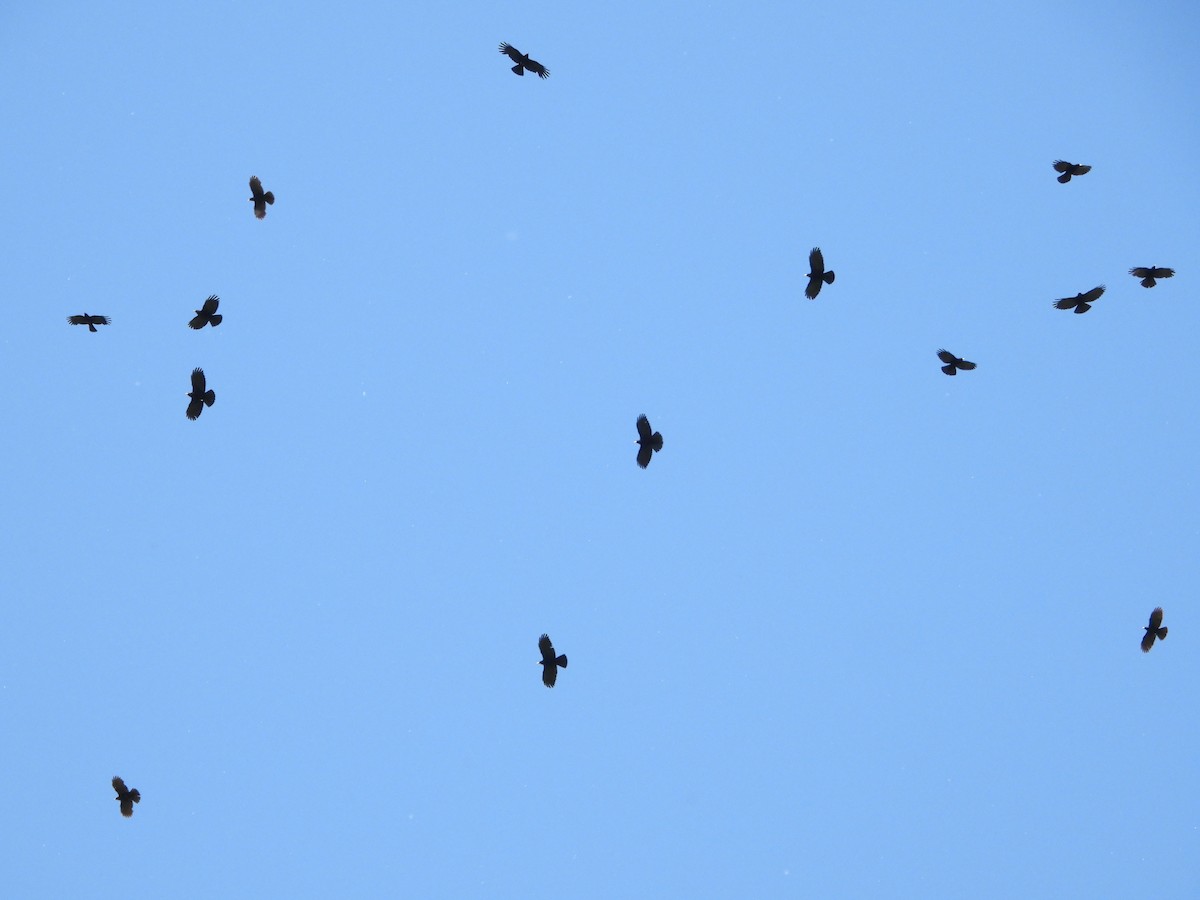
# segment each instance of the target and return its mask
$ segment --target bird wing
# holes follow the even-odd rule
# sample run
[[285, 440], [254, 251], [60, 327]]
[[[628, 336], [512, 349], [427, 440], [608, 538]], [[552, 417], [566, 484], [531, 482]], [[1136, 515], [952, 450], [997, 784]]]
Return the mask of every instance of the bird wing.
[[550, 73], [543, 65], [536, 61], [529, 58], [524, 64], [526, 69], [536, 74], [543, 79], [548, 78]]
[[645, 442], [649, 441], [652, 437], [652, 429], [650, 424], [646, 415], [643, 414], [638, 417], [636, 424], [639, 440]]
[[816, 299], [824, 282], [822, 278], [814, 274], [810, 277], [804, 293], [806, 298], [812, 300]]
[[1155, 640], [1156, 635], [1154, 631], [1147, 631], [1141, 641], [1141, 649], [1144, 653], [1149, 652]]
[[110, 321], [109, 317], [105, 316], [92, 316], [92, 323], [99, 325], [109, 325]]
[[642, 445], [639, 449], [636, 459], [637, 465], [641, 468], [646, 469], [651, 459], [653, 453], [653, 449], [651, 445], [647, 443]]
[[188, 323], [188, 327], [194, 330], [202, 329], [209, 319], [202, 313], [193, 317]]
[[121, 814], [125, 817], [131, 817], [133, 814], [133, 800], [131, 796], [125, 795], [120, 800], [120, 808]]
[[1156, 279], [1171, 278], [1175, 273], [1173, 269], [1169, 268], [1155, 268], [1151, 270], [1150, 275]]
[[819, 278], [823, 276], [825, 266], [822, 252], [819, 247], [814, 247], [810, 252], [809, 260], [810, 272], [813, 277]]
[[1055, 160], [1052, 165], [1055, 171], [1062, 173], [1067, 173], [1071, 171], [1074, 165], [1063, 160]]
[[201, 311], [205, 314], [210, 316], [217, 311], [219, 304], [219, 297], [216, 295], [210, 295], [204, 302]]
[[523, 55], [517, 49], [506, 43], [501, 43], [499, 46], [499, 52], [506, 55], [514, 62], [521, 63], [523, 59]]
[[68, 322], [73, 325], [82, 325], [87, 324], [87, 317], [80, 315], [73, 315], [66, 318]]
[[545, 686], [551, 688], [555, 686], [557, 675], [557, 665], [552, 658], [549, 662], [544, 662], [542, 679]]
[[257, 207], [263, 200], [264, 194], [262, 184], [260, 180], [257, 176], [252, 176], [249, 181], [249, 185], [252, 192], [252, 197]]
[[204, 404], [202, 399], [197, 399], [190, 402], [186, 410], [186, 417], [190, 420], [196, 420], [201, 414]]
[[937, 354], [938, 358], [944, 363], [949, 364], [955, 363], [957, 358], [950, 352], [944, 349], [940, 349]]
[[1162, 608], [1155, 608], [1150, 616], [1149, 625], [1152, 631], [1156, 631], [1161, 625], [1163, 617], [1163, 612]]
[[976, 367], [976, 363], [959, 359], [956, 363], [957, 367], [963, 370], [974, 370]]
[[1100, 285], [1078, 296], [1078, 300], [1088, 303], [1095, 302], [1105, 291], [1105, 285]]
[[1065, 298], [1054, 301], [1053, 306], [1058, 309], [1062, 310], [1073, 309], [1079, 302], [1078, 298]]
[[551, 640], [546, 633], [540, 636], [538, 645], [542, 656], [543, 665], [554, 665], [555, 654]]
[[1137, 267], [1129, 269], [1129, 274], [1130, 274], [1138, 278], [1142, 278], [1151, 277], [1152, 269], [1145, 267]]
[[191, 377], [193, 392], [199, 395], [204, 393], [206, 389], [206, 380], [204, 371], [198, 367], [193, 370]]
[[1073, 168], [1073, 174], [1077, 175], [1081, 175], [1086, 174], [1093, 168], [1089, 165], [1075, 165]]
[[112, 780], [112, 786], [119, 796], [127, 793], [127, 788], [122, 778], [118, 776], [114, 776]]

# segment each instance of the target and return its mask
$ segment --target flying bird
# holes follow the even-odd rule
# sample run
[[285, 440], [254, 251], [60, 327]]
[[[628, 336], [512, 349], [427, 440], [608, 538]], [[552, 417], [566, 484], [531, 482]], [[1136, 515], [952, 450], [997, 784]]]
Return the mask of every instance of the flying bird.
[[1056, 160], [1053, 164], [1054, 170], [1061, 173], [1057, 179], [1057, 181], [1064, 184], [1070, 181], [1073, 176], [1081, 176], [1087, 174], [1093, 168], [1089, 165], [1085, 165], [1075, 164], [1061, 160]]
[[1075, 313], [1080, 314], [1084, 313], [1090, 309], [1092, 304], [1105, 292], [1105, 285], [1100, 285], [1084, 293], [1079, 293], [1075, 297], [1056, 300], [1052, 305], [1056, 308], [1061, 310], [1074, 309]]
[[957, 370], [972, 370], [976, 368], [976, 364], [965, 360], [956, 356], [945, 349], [940, 349], [937, 354], [940, 360], [947, 364], [940, 368], [947, 375], [952, 376], [956, 375]]
[[1162, 607], [1154, 609], [1149, 618], [1149, 625], [1144, 628], [1145, 634], [1141, 642], [1141, 648], [1144, 653], [1149, 652], [1156, 639], [1164, 640], [1168, 633], [1168, 628], [1161, 626], [1163, 615]]
[[67, 321], [72, 325], [87, 325], [90, 332], [97, 332], [96, 325], [110, 325], [110, 320], [108, 316], [90, 315], [85, 312], [83, 315], [74, 315], [67, 317]]
[[566, 668], [568, 664], [566, 655], [555, 656], [555, 650], [548, 635], [542, 634], [539, 640], [539, 647], [542, 657], [540, 663], [543, 667], [542, 679], [545, 686], [551, 688], [555, 686], [558, 667]]
[[252, 176], [249, 181], [249, 185], [252, 192], [252, 197], [248, 199], [254, 204], [254, 213], [257, 219], [264, 219], [266, 215], [266, 205], [273, 205], [275, 198], [273, 192], [268, 191], [264, 193], [260, 179], [256, 176]]
[[822, 251], [818, 248], [813, 248], [809, 257], [810, 271], [807, 275], [809, 281], [805, 291], [805, 297], [811, 300], [817, 297], [823, 284], [832, 284], [835, 279], [835, 272], [825, 270]]
[[118, 776], [114, 776], [112, 780], [112, 786], [117, 794], [116, 799], [119, 801], [121, 814], [125, 817], [131, 817], [133, 814], [133, 803], [140, 803], [140, 792], [136, 789], [128, 790], [122, 778]]
[[1164, 279], [1173, 277], [1175, 272], [1172, 268], [1154, 267], [1136, 267], [1129, 270], [1130, 274], [1139, 279], [1142, 286], [1146, 288], [1150, 288], [1154, 287], [1156, 283], [1156, 279]]
[[215, 402], [215, 391], [206, 389], [206, 380], [204, 371], [198, 367], [193, 370], [191, 377], [192, 391], [187, 394], [191, 400], [185, 414], [189, 420], [196, 420], [200, 415], [204, 406], [211, 407]]
[[202, 329], [207, 324], [215, 327], [222, 323], [223, 316], [216, 313], [220, 301], [218, 295], [210, 295], [203, 304], [201, 309], [195, 310], [196, 316], [189, 321], [189, 328], [196, 330]]
[[663, 443], [662, 434], [653, 431], [647, 417], [643, 414], [637, 418], [637, 429], [639, 437], [637, 442], [640, 446], [636, 459], [638, 466], [644, 469], [648, 466], [653, 453], [662, 449]]
[[500, 43], [499, 52], [507, 56], [516, 64], [511, 69], [516, 75], [523, 76], [525, 70], [529, 70], [543, 79], [548, 78], [550, 73], [543, 65], [532, 59], [507, 43]]

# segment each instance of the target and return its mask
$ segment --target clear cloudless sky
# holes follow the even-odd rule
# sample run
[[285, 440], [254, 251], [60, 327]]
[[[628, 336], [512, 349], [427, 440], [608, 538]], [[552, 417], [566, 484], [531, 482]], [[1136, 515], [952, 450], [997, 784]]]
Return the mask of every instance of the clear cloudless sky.
[[[5, 895], [13, 898], [640, 897], [1195, 897], [1200, 895], [1196, 419], [1200, 377], [1199, 13], [1191, 2], [950, 3], [218, 3], [10, 3], [0, 15], [2, 204], [0, 757], [10, 784], [1, 835]], [[544, 631], [571, 660], [552, 692], [541, 686], [536, 644]], [[818, 244], [838, 278], [812, 303], [803, 298], [808, 250]], [[635, 467], [635, 417], [644, 411], [666, 441], [647, 471]], [[218, 400], [196, 423], [184, 418], [191, 369], [203, 366]], [[1137, 648], [1150, 610], [1162, 604], [1171, 637], [1145, 656]], [[513, 77], [499, 42], [531, 52], [553, 75]], [[121, 819], [109, 782], [116, 773], [144, 794], [132, 820]], [[191, 312], [215, 292], [226, 320], [218, 329], [188, 330]], [[1108, 293], [1083, 317], [1050, 305], [1101, 283]], [[1137, 265], [1175, 266], [1178, 276], [1146, 291], [1126, 271]], [[252, 173], [279, 198], [259, 222], [247, 201]], [[1058, 157], [1094, 166], [1091, 174], [1060, 186], [1050, 165]], [[947, 379], [935, 354], [944, 346], [979, 367]], [[97, 335], [64, 320], [83, 311], [113, 318]]]

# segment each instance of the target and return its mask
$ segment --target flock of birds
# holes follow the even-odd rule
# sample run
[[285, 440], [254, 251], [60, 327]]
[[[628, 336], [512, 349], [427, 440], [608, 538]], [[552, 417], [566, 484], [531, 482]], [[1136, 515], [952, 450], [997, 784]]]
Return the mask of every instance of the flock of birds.
[[[647, 468], [654, 454], [663, 449], [663, 436], [653, 429], [644, 413], [636, 421], [638, 451], [635, 460], [640, 469]], [[826, 269], [823, 253], [819, 247], [814, 247], [809, 255], [808, 283], [803, 294], [808, 300], [816, 300], [823, 286], [835, 283], [835, 271]], [[215, 392], [207, 387], [204, 371], [198, 367], [193, 369], [186, 416], [190, 420], [198, 419], [205, 407], [215, 404]], [[543, 684], [550, 689], [555, 686], [559, 669], [568, 667], [566, 654], [557, 654], [549, 636], [543, 633], [538, 640]], [[501, 43], [498, 50], [514, 62], [511, 71], [521, 77], [528, 70], [543, 79], [550, 77], [549, 69], [507, 43]], [[1077, 314], [1086, 313], [1105, 292], [1105, 285], [1100, 285], [1088, 291], [1054, 301], [1052, 306], [1061, 310], [1072, 310]], [[220, 301], [218, 295], [210, 295], [187, 324], [194, 330], [221, 325], [223, 316], [217, 312]], [[1169, 629], [1162, 625], [1163, 611], [1159, 606], [1152, 611], [1141, 642], [1142, 652], [1149, 652], [1155, 642], [1166, 638]], [[142, 799], [139, 790], [128, 788], [121, 777], [113, 776], [112, 783], [122, 816], [132, 817], [134, 805]], [[260, 220], [266, 218], [266, 207], [275, 203], [274, 192], [264, 190], [260, 179], [253, 175], [249, 181], [254, 214]], [[1171, 278], [1176, 273], [1170, 267], [1133, 267], [1128, 271], [1146, 288], [1153, 288], [1158, 280]], [[942, 363], [941, 371], [949, 376], [976, 369], [976, 363], [963, 359], [944, 349], [938, 349], [937, 356]], [[1051, 165], [1059, 174], [1057, 181], [1064, 184], [1091, 171], [1091, 166], [1057, 160]], [[108, 326], [112, 321], [106, 316], [85, 314], [68, 316], [70, 325], [85, 325], [95, 334], [98, 325]]]

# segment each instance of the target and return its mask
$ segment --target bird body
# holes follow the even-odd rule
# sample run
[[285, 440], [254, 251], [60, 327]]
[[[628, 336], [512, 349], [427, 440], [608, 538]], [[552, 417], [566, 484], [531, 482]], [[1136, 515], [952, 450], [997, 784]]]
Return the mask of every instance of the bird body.
[[1086, 313], [1092, 305], [1105, 291], [1105, 285], [1100, 285], [1086, 292], [1078, 294], [1074, 297], [1061, 299], [1054, 301], [1053, 306], [1061, 310], [1073, 309], [1076, 314]]
[[556, 682], [558, 667], [566, 668], [568, 664], [566, 654], [555, 656], [555, 651], [551, 641], [547, 634], [542, 634], [539, 640], [539, 648], [542, 658], [539, 663], [543, 666], [543, 682], [546, 687], [553, 688]]
[[252, 197], [248, 199], [254, 204], [254, 213], [257, 219], [264, 219], [266, 215], [266, 205], [272, 205], [276, 201], [273, 192], [268, 191], [264, 192], [260, 179], [256, 176], [251, 176], [249, 183], [252, 193]]
[[511, 70], [518, 76], [523, 76], [525, 70], [529, 70], [543, 79], [548, 78], [550, 73], [543, 65], [532, 59], [507, 43], [500, 43], [499, 52], [507, 56], [515, 63]]
[[806, 298], [812, 300], [818, 296], [823, 284], [834, 284], [835, 276], [834, 271], [826, 271], [822, 252], [819, 247], [814, 247], [810, 253], [809, 261], [810, 271], [807, 275], [809, 281], [805, 291]]
[[123, 780], [118, 776], [114, 776], [112, 780], [112, 786], [117, 794], [116, 799], [119, 801], [121, 814], [125, 817], [131, 817], [133, 813], [133, 804], [140, 803], [140, 792], [136, 789], [128, 790]]
[[637, 425], [639, 450], [636, 459], [638, 466], [644, 469], [648, 466], [654, 452], [661, 451], [663, 444], [662, 434], [653, 431], [647, 417], [643, 414], [637, 418]]
[[1141, 285], [1146, 288], [1150, 288], [1154, 287], [1156, 283], [1156, 279], [1164, 279], [1173, 277], [1175, 273], [1173, 269], [1162, 267], [1136, 267], [1129, 270], [1129, 273], [1140, 280]]
[[1168, 628], [1161, 625], [1163, 617], [1163, 611], [1161, 607], [1154, 609], [1150, 616], [1149, 623], [1144, 629], [1145, 634], [1141, 642], [1141, 648], [1144, 653], [1149, 652], [1156, 639], [1164, 641], [1168, 633]]
[[1093, 168], [1089, 165], [1083, 165], [1071, 163], [1063, 160], [1057, 160], [1052, 164], [1055, 171], [1062, 173], [1057, 179], [1057, 181], [1064, 184], [1070, 181], [1073, 176], [1081, 176], [1087, 174]]
[[187, 394], [191, 401], [186, 411], [186, 415], [189, 420], [195, 420], [200, 416], [204, 406], [211, 407], [215, 402], [215, 392], [210, 389], [206, 390], [206, 378], [203, 369], [196, 367], [191, 375], [192, 391]]
[[69, 316], [66, 320], [72, 325], [87, 325], [90, 332], [97, 332], [96, 325], [110, 325], [110, 317], [97, 315], [90, 315], [85, 312], [85, 314]]
[[218, 295], [210, 295], [205, 301], [201, 309], [195, 310], [196, 316], [188, 322], [189, 328], [196, 330], [202, 329], [206, 324], [216, 327], [222, 322], [223, 316], [216, 313], [220, 301]]
[[956, 375], [957, 370], [972, 370], [976, 368], [976, 364], [955, 356], [945, 349], [940, 349], [937, 354], [940, 360], [946, 364], [940, 369], [947, 375], [952, 376]]

